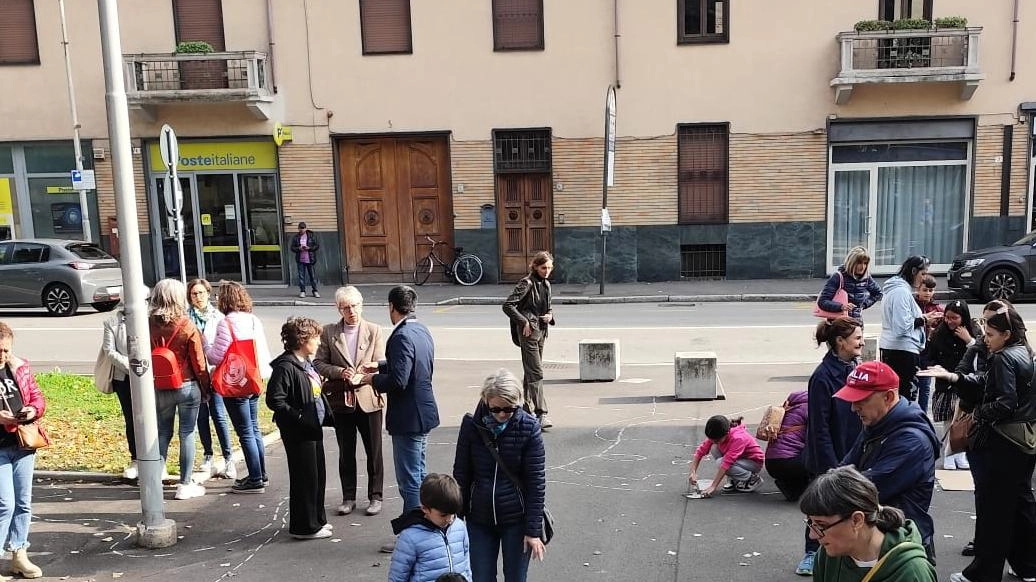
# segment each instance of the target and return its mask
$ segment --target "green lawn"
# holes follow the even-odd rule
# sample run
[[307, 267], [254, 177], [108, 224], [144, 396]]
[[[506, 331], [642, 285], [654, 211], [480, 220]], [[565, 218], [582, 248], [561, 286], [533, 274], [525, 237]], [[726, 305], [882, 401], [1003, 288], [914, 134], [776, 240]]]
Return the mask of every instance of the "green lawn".
[[[126, 446], [123, 418], [117, 396], [101, 394], [94, 386], [92, 378], [58, 372], [43, 372], [35, 376], [46, 399], [47, 409], [43, 422], [53, 444], [37, 454], [36, 468], [43, 470], [66, 470], [120, 473], [129, 462], [129, 455]], [[175, 436], [169, 448], [168, 467], [171, 473], [179, 473], [178, 463], [179, 439]], [[260, 423], [263, 435], [275, 430], [270, 410], [260, 403]], [[201, 442], [196, 439], [196, 466], [202, 462]], [[231, 428], [231, 438], [234, 451], [238, 450], [237, 437]], [[218, 440], [213, 445], [219, 455]]]

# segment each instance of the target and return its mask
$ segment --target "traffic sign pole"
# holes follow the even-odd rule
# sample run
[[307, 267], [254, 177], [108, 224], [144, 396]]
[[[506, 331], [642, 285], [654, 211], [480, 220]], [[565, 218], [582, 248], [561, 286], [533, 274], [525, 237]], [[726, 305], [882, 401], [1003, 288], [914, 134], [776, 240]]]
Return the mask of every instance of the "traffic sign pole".
[[184, 242], [183, 199], [183, 192], [177, 176], [177, 167], [179, 162], [178, 145], [175, 131], [166, 123], [161, 129], [160, 152], [167, 169], [167, 176], [165, 182], [165, 198], [167, 205], [167, 209], [174, 219], [174, 235], [177, 245], [179, 264], [179, 272], [181, 281], [186, 286], [186, 272]]
[[[58, 0], [67, 82], [73, 128], [73, 140], [76, 170], [82, 173], [83, 169], [83, 157], [80, 139], [80, 126], [77, 109], [76, 96], [73, 81], [71, 59], [69, 49], [69, 44], [63, 0]], [[93, 242], [93, 238], [90, 217], [90, 212], [86, 190], [78, 190], [83, 237], [86, 242]]]

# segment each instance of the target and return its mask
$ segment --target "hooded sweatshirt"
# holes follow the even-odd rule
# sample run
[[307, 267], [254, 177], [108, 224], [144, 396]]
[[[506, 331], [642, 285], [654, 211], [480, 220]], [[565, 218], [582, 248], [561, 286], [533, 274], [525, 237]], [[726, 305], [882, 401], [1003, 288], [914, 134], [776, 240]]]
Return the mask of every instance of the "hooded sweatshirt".
[[775, 440], [768, 445], [765, 455], [767, 459], [790, 459], [798, 457], [806, 445], [806, 428], [808, 416], [808, 391], [798, 391], [790, 394], [787, 399], [785, 414], [781, 424], [780, 430]]
[[924, 349], [926, 342], [925, 326], [914, 326], [915, 321], [924, 314], [913, 295], [913, 290], [907, 281], [897, 275], [886, 281], [882, 289], [883, 293], [882, 307], [883, 311], [883, 327], [880, 339], [880, 345], [882, 349], [904, 351], [919, 354]]
[[445, 529], [439, 527], [423, 516], [422, 509], [416, 509], [390, 522], [394, 533], [398, 535], [395, 549], [392, 555], [388, 578], [388, 582], [433, 582], [441, 575], [452, 572], [461, 573], [467, 580], [472, 581], [469, 553], [469, 539], [465, 522], [458, 517]]
[[842, 465], [855, 465], [878, 489], [880, 503], [900, 508], [916, 525], [924, 542], [930, 542], [934, 532], [934, 524], [929, 513], [935, 482], [935, 461], [941, 447], [939, 438], [926, 414], [916, 404], [901, 398], [886, 415], [870, 427], [865, 427], [859, 440], [843, 461]]
[[[903, 527], [886, 533], [879, 554], [879, 559], [902, 542], [912, 543], [896, 549], [872, 576], [871, 582], [936, 582], [937, 578], [934, 567], [928, 560], [915, 524], [907, 520]], [[822, 546], [815, 559], [813, 580], [820, 582], [861, 582], [872, 568], [858, 566], [850, 556], [831, 557]]]
[[844, 386], [850, 372], [854, 369], [856, 362], [840, 360], [833, 351], [829, 351], [811, 376], [808, 385], [808, 415], [809, 421], [806, 428], [806, 445], [803, 451], [803, 459], [806, 467], [813, 475], [819, 475], [836, 466], [854, 445], [862, 429], [862, 425], [858, 416], [852, 410], [848, 402], [833, 398], [833, 394]]

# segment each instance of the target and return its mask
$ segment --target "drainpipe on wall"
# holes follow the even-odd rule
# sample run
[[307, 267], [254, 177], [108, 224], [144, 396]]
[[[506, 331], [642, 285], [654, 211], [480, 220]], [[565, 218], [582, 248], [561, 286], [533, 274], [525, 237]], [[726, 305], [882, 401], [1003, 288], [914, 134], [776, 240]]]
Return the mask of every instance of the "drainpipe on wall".
[[1020, 0], [1014, 0], [1012, 31], [1011, 60], [1009, 81], [1014, 81], [1016, 74], [1016, 66], [1017, 44], [1019, 18]]
[[619, 0], [613, 0], [613, 15], [614, 21], [613, 25], [614, 43], [614, 70], [615, 76], [614, 85], [616, 89], [621, 88], [620, 71], [620, 39], [621, 35], [619, 31]]
[[270, 79], [273, 93], [277, 94], [278, 90], [276, 80], [276, 68], [274, 56], [275, 46], [274, 33], [273, 0], [267, 0], [267, 22], [268, 44], [268, 59], [270, 63]]

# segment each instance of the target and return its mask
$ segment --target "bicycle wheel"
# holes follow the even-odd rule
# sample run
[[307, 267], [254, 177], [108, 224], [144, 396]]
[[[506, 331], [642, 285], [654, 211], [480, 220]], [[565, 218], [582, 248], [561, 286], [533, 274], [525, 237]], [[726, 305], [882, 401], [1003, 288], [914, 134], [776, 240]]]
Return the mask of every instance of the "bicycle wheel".
[[457, 282], [462, 285], [469, 286], [477, 284], [481, 279], [483, 275], [483, 268], [481, 260], [477, 256], [470, 254], [462, 254], [455, 261], [453, 267], [454, 276]]
[[433, 266], [432, 260], [430, 256], [426, 256], [417, 262], [414, 272], [414, 283], [419, 286], [424, 284], [429, 278], [431, 274]]

